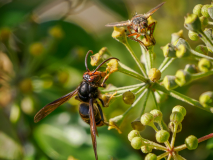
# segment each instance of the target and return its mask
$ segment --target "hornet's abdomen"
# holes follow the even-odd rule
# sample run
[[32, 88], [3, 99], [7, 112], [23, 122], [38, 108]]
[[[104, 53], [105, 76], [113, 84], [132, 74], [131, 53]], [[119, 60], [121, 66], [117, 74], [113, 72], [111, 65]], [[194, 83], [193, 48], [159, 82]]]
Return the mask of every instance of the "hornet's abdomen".
[[[81, 103], [79, 109], [79, 113], [83, 121], [84, 121], [88, 124], [90, 124], [89, 111], [89, 104], [85, 103]], [[97, 106], [94, 104], [93, 105], [94, 114], [96, 126], [103, 126], [104, 124], [104, 123], [101, 118], [101, 115], [99, 111]]]

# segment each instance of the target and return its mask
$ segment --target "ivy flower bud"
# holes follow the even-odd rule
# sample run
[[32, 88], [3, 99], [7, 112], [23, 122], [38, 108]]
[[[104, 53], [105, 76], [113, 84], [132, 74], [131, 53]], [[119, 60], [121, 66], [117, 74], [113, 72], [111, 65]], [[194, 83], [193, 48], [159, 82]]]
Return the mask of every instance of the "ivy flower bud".
[[197, 15], [195, 14], [189, 14], [185, 19], [184, 25], [186, 29], [193, 31], [197, 33], [202, 32], [201, 27], [201, 23]]
[[107, 64], [106, 72], [107, 70], [110, 74], [114, 72], [118, 71], [118, 69], [119, 63], [118, 65], [118, 60], [114, 59], [111, 59]]
[[205, 28], [204, 32], [207, 37], [211, 40], [213, 40], [212, 32], [212, 28]]
[[61, 27], [59, 26], [55, 26], [49, 29], [49, 34], [53, 37], [57, 39], [60, 39], [64, 37], [64, 33]]
[[193, 64], [187, 64], [184, 69], [184, 71], [185, 71], [191, 74], [197, 73], [197, 69], [195, 65]]
[[108, 50], [107, 47], [103, 47], [103, 49], [102, 47], [100, 51], [99, 49], [99, 52], [89, 57], [91, 58], [90, 64], [93, 66], [97, 66], [102, 62], [107, 59], [111, 57], [111, 55]]
[[211, 61], [205, 58], [203, 58], [199, 60], [198, 65], [198, 69], [202, 72], [208, 72], [210, 69], [211, 71], [212, 65]]
[[198, 45], [195, 49], [195, 51], [196, 51], [202, 54], [207, 55], [208, 55], [208, 50], [206, 46], [202, 45]]
[[141, 151], [144, 153], [148, 153], [152, 152], [153, 147], [152, 147], [148, 145], [144, 145], [141, 147]]
[[189, 29], [188, 36], [189, 38], [194, 41], [198, 40], [199, 38], [198, 34], [190, 30]]
[[178, 31], [180, 32], [172, 33], [171, 38], [172, 36], [171, 41], [171, 42], [174, 46], [174, 42], [178, 40], [178, 39], [183, 37], [183, 30]]
[[125, 44], [127, 43], [127, 41], [125, 29], [126, 28], [122, 27], [117, 28], [119, 27], [114, 27], [114, 32], [113, 30], [112, 37], [114, 38], [118, 41]]
[[148, 75], [149, 79], [153, 82], [156, 82], [161, 78], [161, 74], [160, 70], [156, 69], [157, 68], [152, 68], [151, 70], [150, 68]]
[[177, 50], [175, 46], [174, 46], [170, 43], [168, 43], [168, 44], [162, 47], [161, 48], [163, 52], [164, 56], [165, 57], [176, 57], [176, 50]]
[[199, 102], [203, 105], [201, 106], [206, 107], [213, 106], [213, 92], [211, 91], [206, 92], [202, 93], [200, 97], [199, 98]]
[[172, 112], [172, 114], [170, 116], [170, 121], [175, 123], [178, 124], [182, 122], [184, 117], [180, 112], [174, 111], [176, 112]]
[[201, 8], [204, 6], [201, 4], [197, 4], [193, 9], [193, 14], [196, 14], [199, 18], [201, 15]]
[[151, 153], [150, 153], [148, 154], [147, 154], [144, 160], [157, 160], [157, 156], [155, 154]]
[[183, 44], [190, 52], [191, 48], [189, 44], [185, 39], [181, 38], [179, 38], [176, 44], [176, 48], [177, 47], [182, 44]]
[[128, 135], [128, 140], [131, 141], [132, 141], [132, 139], [136, 137], [140, 137], [140, 135], [139, 131], [135, 130], [134, 130], [130, 131], [130, 133]]
[[157, 131], [155, 136], [157, 141], [157, 142], [162, 143], [166, 142], [166, 140], [167, 142], [170, 136], [169, 132], [165, 130], [160, 130], [158, 131]]
[[187, 147], [189, 150], [193, 150], [197, 148], [198, 146], [198, 140], [195, 136], [191, 135], [189, 136], [185, 139], [185, 143]]
[[179, 58], [186, 57], [190, 56], [191, 52], [190, 51], [185, 45], [181, 44], [177, 47], [176, 56]]
[[172, 110], [172, 112], [178, 112], [182, 114], [184, 117], [186, 114], [186, 109], [182, 106], [179, 105], [175, 106]]
[[143, 46], [144, 44], [147, 48], [148, 47], [155, 45], [156, 42], [153, 36], [151, 36], [147, 35], [145, 39], [144, 37], [141, 41], [143, 42]]
[[131, 123], [131, 127], [135, 130], [139, 131], [143, 131], [144, 130], [146, 126], [143, 125], [140, 121], [141, 120], [136, 120], [132, 122]]
[[[174, 122], [170, 122], [168, 125], [168, 129], [169, 128], [171, 132], [174, 132], [175, 128], [174, 130], [175, 126], [174, 128], [175, 124]], [[182, 128], [182, 124], [180, 123], [179, 122], [177, 129], [176, 133], [177, 133], [181, 132]]]
[[134, 137], [131, 141], [131, 146], [135, 149], [140, 149], [142, 147], [143, 143], [143, 139], [140, 137]]
[[199, 17], [200, 20], [203, 28], [207, 26], [208, 24], [208, 18], [203, 16]]
[[149, 112], [154, 116], [154, 122], [161, 123], [161, 122], [163, 115], [161, 111], [156, 109], [153, 110]]
[[164, 86], [167, 90], [174, 89], [178, 87], [178, 85], [175, 80], [177, 78], [174, 76], [170, 75], [166, 75], [163, 80], [163, 84]]
[[121, 115], [117, 116], [113, 118], [109, 119], [109, 125], [108, 130], [115, 129], [121, 134], [122, 133], [118, 126], [120, 126], [120, 125], [122, 122], [124, 117], [122, 116], [124, 115]]
[[183, 70], [178, 70], [175, 75], [176, 78], [175, 81], [179, 86], [182, 86], [188, 83], [191, 79], [191, 74], [190, 73]]
[[201, 9], [201, 13], [203, 16], [208, 18], [209, 17], [210, 17], [208, 12], [208, 8], [212, 6], [210, 5], [203, 5], [203, 7]]
[[42, 43], [38, 42], [36, 43], [34, 43], [30, 45], [29, 50], [30, 54], [34, 55], [32, 56], [37, 56], [41, 55], [44, 51], [44, 47]]
[[150, 113], [146, 113], [142, 115], [141, 119], [141, 123], [144, 125], [152, 125], [154, 121], [154, 116]]
[[129, 91], [128, 91], [126, 92], [125, 92], [122, 94], [123, 100], [126, 104], [131, 104], [129, 105], [133, 104], [133, 103], [135, 99], [135, 94], [133, 92]]

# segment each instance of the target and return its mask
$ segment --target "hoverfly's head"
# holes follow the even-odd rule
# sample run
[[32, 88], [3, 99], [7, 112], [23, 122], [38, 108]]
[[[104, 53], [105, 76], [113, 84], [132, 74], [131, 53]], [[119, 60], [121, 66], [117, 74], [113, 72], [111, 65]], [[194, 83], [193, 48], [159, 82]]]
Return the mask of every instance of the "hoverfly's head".
[[140, 28], [143, 29], [147, 28], [148, 26], [148, 22], [146, 18], [143, 18], [140, 23]]

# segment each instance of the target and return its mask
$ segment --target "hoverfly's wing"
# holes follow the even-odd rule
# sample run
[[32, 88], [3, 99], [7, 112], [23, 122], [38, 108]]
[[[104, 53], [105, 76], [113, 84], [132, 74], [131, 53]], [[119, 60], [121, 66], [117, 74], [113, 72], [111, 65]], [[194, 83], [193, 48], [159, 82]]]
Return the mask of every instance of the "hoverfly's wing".
[[118, 26], [126, 26], [131, 25], [131, 21], [129, 20], [125, 21], [117, 22], [106, 24], [105, 26], [109, 27]]
[[150, 17], [153, 13], [157, 11], [165, 2], [163, 2], [161, 3], [155, 7], [153, 8], [144, 15], [146, 18]]
[[48, 115], [58, 107], [67, 101], [74, 95], [78, 92], [79, 87], [78, 87], [73, 91], [56, 100], [50, 103], [45, 106], [35, 115], [34, 120], [35, 123], [39, 122], [40, 120], [44, 118]]
[[89, 109], [90, 125], [90, 129], [91, 135], [93, 146], [94, 151], [96, 160], [98, 160], [97, 151], [97, 146], [96, 137], [97, 131], [95, 119], [93, 107], [93, 99], [90, 99], [89, 102]]

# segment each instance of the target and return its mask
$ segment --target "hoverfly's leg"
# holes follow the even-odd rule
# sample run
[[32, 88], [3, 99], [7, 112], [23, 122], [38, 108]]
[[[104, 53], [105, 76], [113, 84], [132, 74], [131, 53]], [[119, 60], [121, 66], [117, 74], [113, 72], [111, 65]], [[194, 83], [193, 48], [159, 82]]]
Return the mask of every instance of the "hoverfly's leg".
[[141, 35], [139, 34], [135, 32], [136, 33], [132, 33], [127, 35], [128, 37], [137, 35]]
[[129, 26], [127, 26], [127, 27], [129, 34], [132, 34], [131, 29], [133, 28]]
[[104, 108], [105, 106], [104, 101], [100, 98], [98, 98], [101, 103]]
[[148, 26], [148, 30], [150, 30], [150, 37], [153, 36], [154, 28], [155, 30], [155, 24], [157, 23], [154, 22], [152, 23]]
[[142, 41], [139, 40], [131, 37], [128, 37], [131, 39], [137, 42], [142, 45], [147, 49], [147, 48]]
[[106, 80], [110, 77], [108, 76], [112, 73], [108, 73], [104, 78], [101, 84], [101, 87], [104, 87], [105, 85]]

